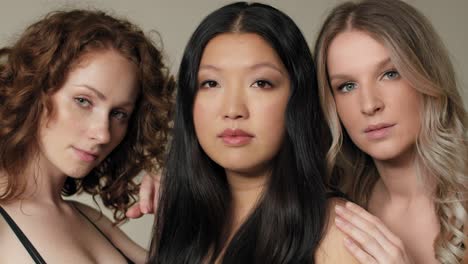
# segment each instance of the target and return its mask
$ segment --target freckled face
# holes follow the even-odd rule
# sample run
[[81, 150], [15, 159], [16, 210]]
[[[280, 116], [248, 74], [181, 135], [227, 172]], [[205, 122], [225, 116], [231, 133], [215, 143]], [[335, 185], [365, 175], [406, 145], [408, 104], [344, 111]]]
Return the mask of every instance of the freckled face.
[[133, 110], [138, 93], [136, 67], [126, 58], [114, 50], [92, 52], [84, 55], [80, 63], [70, 71], [65, 82], [61, 88], [50, 97], [55, 111], [48, 117], [44, 117], [40, 131], [40, 160], [42, 165], [52, 172], [66, 175], [72, 177], [82, 177], [86, 175], [106, 157], [122, 140], [126, 134], [129, 118]]
[[244, 33], [225, 33], [218, 36], [209, 41], [203, 53], [198, 74], [199, 87], [194, 102], [193, 115], [196, 134], [200, 145], [209, 157], [224, 168], [228, 174], [231, 172], [252, 175], [262, 175], [270, 168], [272, 160], [279, 150], [285, 133], [285, 112], [290, 92], [290, 80], [286, 69], [277, 54], [265, 40], [256, 34]]
[[391, 160], [403, 157], [412, 152], [420, 129], [421, 121], [420, 117], [422, 98], [421, 94], [414, 89], [407, 80], [400, 75], [390, 58], [389, 50], [384, 46], [366, 33], [361, 31], [347, 31], [337, 35], [330, 45], [327, 59], [328, 63], [327, 67], [338, 114], [343, 125], [353, 142], [362, 150], [377, 160]]

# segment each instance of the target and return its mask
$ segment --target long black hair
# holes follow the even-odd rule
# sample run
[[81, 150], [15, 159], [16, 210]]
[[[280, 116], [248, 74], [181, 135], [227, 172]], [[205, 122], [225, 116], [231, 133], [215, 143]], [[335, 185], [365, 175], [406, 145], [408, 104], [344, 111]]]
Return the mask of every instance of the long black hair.
[[[321, 239], [326, 217], [326, 201], [323, 177], [325, 173], [324, 164], [325, 150], [322, 143], [325, 123], [320, 108], [313, 60], [306, 42], [300, 30], [288, 16], [271, 6], [255, 3], [239, 2], [227, 5], [213, 12], [204, 19], [193, 34], [186, 47], [179, 70], [173, 137], [167, 161], [167, 168], [162, 178], [161, 195], [150, 253], [149, 263], [202, 263], [213, 262], [225, 247], [222, 263], [314, 263], [314, 254]], [[261, 199], [227, 246], [223, 232], [229, 223], [229, 212], [231, 196], [224, 169], [208, 157], [199, 144], [195, 132], [193, 121], [193, 105], [198, 86], [197, 78], [201, 57], [208, 42], [219, 34], [233, 32], [258, 34], [276, 51], [289, 73], [291, 90], [285, 115], [286, 133], [282, 146], [273, 163], [272, 173]]]

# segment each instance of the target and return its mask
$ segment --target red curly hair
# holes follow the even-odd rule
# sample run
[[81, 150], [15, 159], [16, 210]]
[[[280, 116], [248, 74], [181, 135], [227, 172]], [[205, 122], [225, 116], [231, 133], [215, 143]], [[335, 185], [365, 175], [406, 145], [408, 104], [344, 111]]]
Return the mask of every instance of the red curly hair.
[[5, 186], [0, 193], [0, 202], [7, 202], [19, 197], [24, 192], [25, 180], [22, 174], [26, 164], [39, 152], [38, 133], [43, 110], [52, 113], [53, 108], [49, 97], [64, 84], [67, 75], [85, 54], [110, 49], [117, 51], [136, 65], [140, 91], [125, 137], [103, 162], [82, 179], [67, 178], [61, 194], [68, 196], [83, 191], [102, 198], [104, 205], [114, 211], [114, 218], [119, 222], [125, 219], [125, 212], [135, 200], [134, 196], [138, 190], [138, 186], [133, 180], [138, 173], [143, 170], [154, 172], [163, 166], [163, 157], [166, 152], [174, 87], [174, 82], [163, 62], [162, 54], [149, 38], [135, 25], [125, 20], [112, 17], [101, 11], [79, 10], [53, 12], [27, 28], [20, 38], [13, 46], [0, 49], [0, 57], [6, 57], [0, 67], [0, 171], [6, 178]]

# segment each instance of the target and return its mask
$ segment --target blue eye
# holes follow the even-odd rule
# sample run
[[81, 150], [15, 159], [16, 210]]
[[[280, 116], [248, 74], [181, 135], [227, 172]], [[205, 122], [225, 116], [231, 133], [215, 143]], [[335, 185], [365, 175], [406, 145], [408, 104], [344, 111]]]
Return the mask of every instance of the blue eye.
[[213, 80], [208, 80], [201, 82], [200, 88], [215, 88], [219, 86], [218, 82], [217, 82]]
[[384, 78], [391, 80], [394, 80], [399, 78], [400, 77], [400, 73], [399, 75], [398, 71], [395, 70], [391, 70], [384, 73]]
[[128, 115], [129, 116], [127, 113], [120, 111], [115, 110], [111, 112], [111, 116], [118, 120], [124, 120], [128, 119]]
[[345, 83], [339, 86], [338, 89], [341, 92], [346, 93], [351, 91], [356, 88], [356, 84], [354, 83], [349, 82]]
[[84, 108], [87, 108], [91, 106], [92, 105], [91, 101], [85, 98], [81, 97], [77, 97], [73, 99], [75, 100], [74, 101], [79, 105]]
[[263, 89], [267, 88], [271, 88], [273, 87], [272, 83], [266, 80], [259, 80], [255, 81], [252, 85], [252, 87], [263, 88]]

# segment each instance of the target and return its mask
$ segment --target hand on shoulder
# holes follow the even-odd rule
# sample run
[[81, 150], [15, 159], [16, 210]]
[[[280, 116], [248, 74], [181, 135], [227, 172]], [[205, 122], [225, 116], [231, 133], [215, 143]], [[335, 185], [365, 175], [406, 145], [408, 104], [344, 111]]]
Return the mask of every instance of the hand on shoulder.
[[344, 206], [346, 202], [345, 200], [338, 198], [330, 198], [328, 203], [327, 210], [328, 214], [327, 223], [324, 231], [322, 240], [316, 253], [315, 254], [315, 259], [317, 264], [350, 264], [359, 263], [349, 252], [344, 245], [345, 234], [340, 231], [337, 227], [335, 223], [336, 214], [335, 211], [335, 206], [340, 205]]

